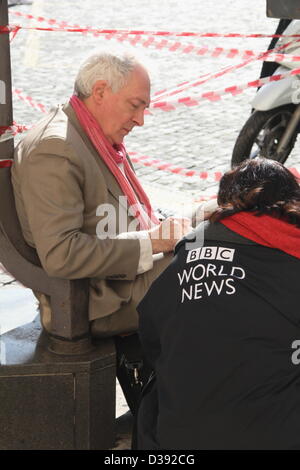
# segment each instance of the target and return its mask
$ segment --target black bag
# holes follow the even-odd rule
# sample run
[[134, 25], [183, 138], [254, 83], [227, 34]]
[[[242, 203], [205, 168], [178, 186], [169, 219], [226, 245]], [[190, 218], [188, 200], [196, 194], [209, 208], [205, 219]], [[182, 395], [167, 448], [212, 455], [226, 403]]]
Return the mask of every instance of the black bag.
[[155, 373], [153, 370], [147, 384], [143, 387], [142, 394], [138, 411], [135, 417], [132, 435], [132, 450], [158, 450], [160, 448], [157, 442], [157, 421], [159, 412], [156, 377]]
[[129, 408], [133, 415], [136, 415], [141, 397], [142, 386], [147, 383], [151, 374], [152, 368], [148, 364], [143, 356], [142, 350], [139, 338], [137, 333], [126, 336], [115, 336], [115, 341], [117, 357], [117, 367], [116, 374]]

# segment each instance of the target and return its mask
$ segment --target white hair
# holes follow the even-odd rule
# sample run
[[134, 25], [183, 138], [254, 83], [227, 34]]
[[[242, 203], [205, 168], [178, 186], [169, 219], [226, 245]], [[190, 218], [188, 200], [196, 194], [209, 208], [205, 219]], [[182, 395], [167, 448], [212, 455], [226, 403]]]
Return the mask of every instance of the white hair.
[[88, 98], [92, 93], [92, 88], [96, 81], [101, 80], [105, 80], [111, 88], [113, 93], [115, 93], [126, 84], [128, 77], [134, 68], [139, 62], [133, 54], [127, 51], [116, 52], [98, 51], [87, 58], [80, 67], [76, 78], [74, 90], [77, 95], [82, 98]]

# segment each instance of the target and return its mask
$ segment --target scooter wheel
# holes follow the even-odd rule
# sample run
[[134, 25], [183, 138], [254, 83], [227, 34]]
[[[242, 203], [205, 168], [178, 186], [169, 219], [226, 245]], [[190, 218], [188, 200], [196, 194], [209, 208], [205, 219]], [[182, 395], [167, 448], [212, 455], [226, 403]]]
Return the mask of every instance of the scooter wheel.
[[297, 138], [298, 129], [292, 137], [287, 150], [279, 157], [277, 153], [277, 146], [295, 109], [295, 105], [290, 104], [279, 107], [266, 111], [254, 111], [244, 125], [237, 139], [233, 150], [231, 164], [232, 168], [248, 158], [263, 157], [279, 161], [284, 164], [294, 146]]

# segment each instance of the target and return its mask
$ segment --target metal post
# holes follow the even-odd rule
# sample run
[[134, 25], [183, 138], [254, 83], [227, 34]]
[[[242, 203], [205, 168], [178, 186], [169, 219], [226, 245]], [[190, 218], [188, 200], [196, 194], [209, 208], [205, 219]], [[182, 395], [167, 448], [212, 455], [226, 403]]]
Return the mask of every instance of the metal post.
[[[0, 33], [0, 126], [11, 126], [13, 121], [12, 102], [11, 72], [10, 55], [10, 48], [9, 33]], [[11, 139], [0, 143], [0, 159], [12, 158], [14, 147], [13, 139]], [[0, 0], [0, 26], [4, 26], [8, 25], [8, 4], [7, 0]]]

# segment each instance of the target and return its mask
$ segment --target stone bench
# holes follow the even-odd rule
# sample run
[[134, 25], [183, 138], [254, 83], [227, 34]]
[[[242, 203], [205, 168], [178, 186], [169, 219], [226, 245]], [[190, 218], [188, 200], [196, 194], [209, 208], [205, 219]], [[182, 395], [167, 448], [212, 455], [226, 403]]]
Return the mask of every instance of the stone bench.
[[88, 279], [70, 280], [51, 278], [42, 268], [36, 251], [24, 242], [16, 211], [10, 176], [10, 161], [0, 162], [0, 261], [10, 274], [26, 287], [49, 296], [52, 313], [52, 325], [50, 334], [43, 331], [38, 319], [32, 323], [16, 329], [1, 336], [0, 393], [0, 421], [1, 425], [0, 440], [0, 449], [108, 449], [114, 446], [115, 438], [116, 358], [114, 339], [92, 341], [89, 330], [88, 311]]

